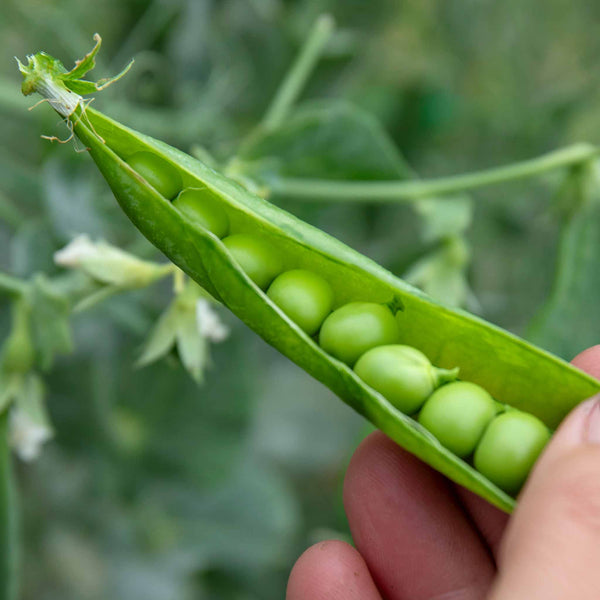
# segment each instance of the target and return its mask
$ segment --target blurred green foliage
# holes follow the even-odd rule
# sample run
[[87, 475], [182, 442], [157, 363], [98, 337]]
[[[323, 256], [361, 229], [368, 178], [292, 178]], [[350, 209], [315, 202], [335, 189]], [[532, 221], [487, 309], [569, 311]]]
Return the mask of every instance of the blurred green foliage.
[[[0, 17], [0, 269], [27, 278], [41, 271], [51, 278], [60, 274], [52, 255], [80, 232], [105, 240], [149, 260], [162, 260], [128, 223], [87, 156], [39, 139], [39, 133], [65, 134], [57, 116], [45, 107], [27, 113], [32, 102], [19, 94], [20, 79], [12, 59], [43, 49], [70, 64], [90, 49], [93, 32], [101, 32], [104, 44], [97, 71], [100, 78], [117, 72], [134, 56], [134, 70], [95, 101], [106, 114], [185, 150], [214, 157], [215, 162], [266, 181], [274, 172], [362, 179], [411, 175], [399, 153], [377, 132], [383, 127], [412, 168], [423, 177], [440, 176], [524, 159], [576, 141], [596, 141], [600, 118], [597, 61], [600, 45], [596, 29], [600, 6], [585, 0], [546, 0], [542, 11], [535, 0], [480, 1], [300, 0], [107, 0], [98, 4], [67, 0], [3, 0]], [[72, 319], [74, 354], [58, 358], [45, 378], [55, 438], [36, 463], [18, 466], [24, 541], [23, 600], [134, 599], [157, 600], [281, 598], [293, 560], [309, 544], [325, 536], [349, 537], [341, 502], [342, 473], [354, 448], [366, 432], [364, 423], [332, 395], [229, 316], [223, 315], [233, 334], [214, 349], [204, 385], [199, 388], [175, 360], [161, 361], [141, 370], [134, 368], [141, 345], [172, 297], [168, 283], [120, 295]], [[553, 288], [553, 304], [545, 311], [568, 324], [537, 338], [567, 358], [600, 337], [590, 326], [600, 284], [591, 257], [597, 247], [597, 201], [586, 202], [583, 216], [551, 208], [563, 173], [535, 180], [489, 188], [441, 207], [431, 200], [415, 211], [409, 205], [328, 204], [275, 197], [270, 199], [402, 275], [412, 266], [416, 284], [430, 281], [501, 326], [522, 334]], [[283, 124], [279, 137], [247, 137], [262, 116], [317, 15], [325, 11], [333, 14], [339, 26], [302, 97], [312, 102]], [[338, 119], [350, 134], [363, 126], [373, 133], [364, 157], [348, 171], [348, 144], [338, 138]], [[596, 273], [570, 305], [570, 280], [553, 282], [557, 253], [561, 247], [562, 274]], [[455, 277], [444, 284], [436, 274], [451, 260], [457, 263]], [[0, 337], [8, 333], [8, 302], [0, 304]], [[266, 149], [285, 154], [279, 165], [259, 160]], [[456, 234], [471, 252], [470, 267], [453, 241]], [[372, 164], [374, 146], [389, 157], [389, 165]], [[318, 107], [332, 98], [340, 108], [323, 116]], [[295, 144], [299, 129], [309, 132], [307, 147]], [[239, 163], [228, 161], [243, 141]], [[583, 235], [588, 246], [572, 248]]]

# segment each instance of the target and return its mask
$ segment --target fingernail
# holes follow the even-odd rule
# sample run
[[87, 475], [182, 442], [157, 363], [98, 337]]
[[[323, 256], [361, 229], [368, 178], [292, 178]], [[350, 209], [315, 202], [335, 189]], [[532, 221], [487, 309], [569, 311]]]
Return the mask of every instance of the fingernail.
[[554, 434], [545, 454], [551, 456], [561, 454], [569, 448], [575, 448], [583, 443], [600, 444], [600, 394], [580, 403], [566, 418]]
[[583, 435], [583, 441], [589, 443], [596, 444], [600, 444], [600, 397], [597, 396], [590, 400], [591, 406], [585, 420]]

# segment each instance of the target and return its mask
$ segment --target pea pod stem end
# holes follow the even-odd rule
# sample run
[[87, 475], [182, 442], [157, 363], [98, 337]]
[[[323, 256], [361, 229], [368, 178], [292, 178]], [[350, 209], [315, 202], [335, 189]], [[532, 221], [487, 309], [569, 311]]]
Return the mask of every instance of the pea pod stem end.
[[86, 74], [95, 67], [95, 57], [101, 46], [101, 37], [97, 32], [93, 37], [95, 44], [91, 51], [81, 59], [76, 61], [74, 67], [68, 72], [61, 61], [43, 52], [27, 56], [27, 64], [22, 63], [19, 59], [15, 57], [19, 70], [23, 76], [23, 80], [21, 88], [23, 94], [27, 96], [37, 92], [43, 97], [42, 102], [47, 101], [63, 118], [70, 118], [80, 106], [85, 113], [85, 102], [82, 96], [104, 89], [124, 76], [132, 66], [134, 61], [132, 60], [115, 76], [101, 79], [95, 82], [82, 79]]

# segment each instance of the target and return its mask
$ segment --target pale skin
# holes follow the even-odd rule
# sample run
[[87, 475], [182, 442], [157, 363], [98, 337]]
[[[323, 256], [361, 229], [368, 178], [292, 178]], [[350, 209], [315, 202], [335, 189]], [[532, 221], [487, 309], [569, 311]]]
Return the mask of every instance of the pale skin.
[[[358, 447], [347, 471], [344, 488], [344, 504], [356, 548], [339, 541], [320, 542], [306, 550], [296, 563], [289, 577], [286, 600], [501, 600], [599, 600], [600, 591], [600, 395], [579, 405], [563, 422], [537, 463], [520, 495], [517, 508], [510, 518], [478, 497], [455, 485], [398, 447], [381, 433], [373, 433]], [[599, 344], [579, 354], [573, 361], [574, 365], [600, 379], [600, 348]]]

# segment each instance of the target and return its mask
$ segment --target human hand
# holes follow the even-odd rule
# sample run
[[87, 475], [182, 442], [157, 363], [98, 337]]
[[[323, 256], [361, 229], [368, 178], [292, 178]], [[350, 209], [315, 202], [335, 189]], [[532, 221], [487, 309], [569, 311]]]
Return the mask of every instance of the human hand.
[[[297, 561], [289, 578], [286, 600], [480, 600], [484, 598], [491, 600], [599, 600], [600, 591], [600, 395], [581, 404], [565, 419], [540, 458], [520, 495], [517, 508], [510, 518], [478, 497], [447, 480], [378, 432], [367, 437], [355, 452], [346, 475], [344, 490], [344, 503], [356, 549], [342, 542], [328, 541], [311, 546]], [[584, 351], [573, 360], [574, 365], [600, 379], [600, 345]]]

